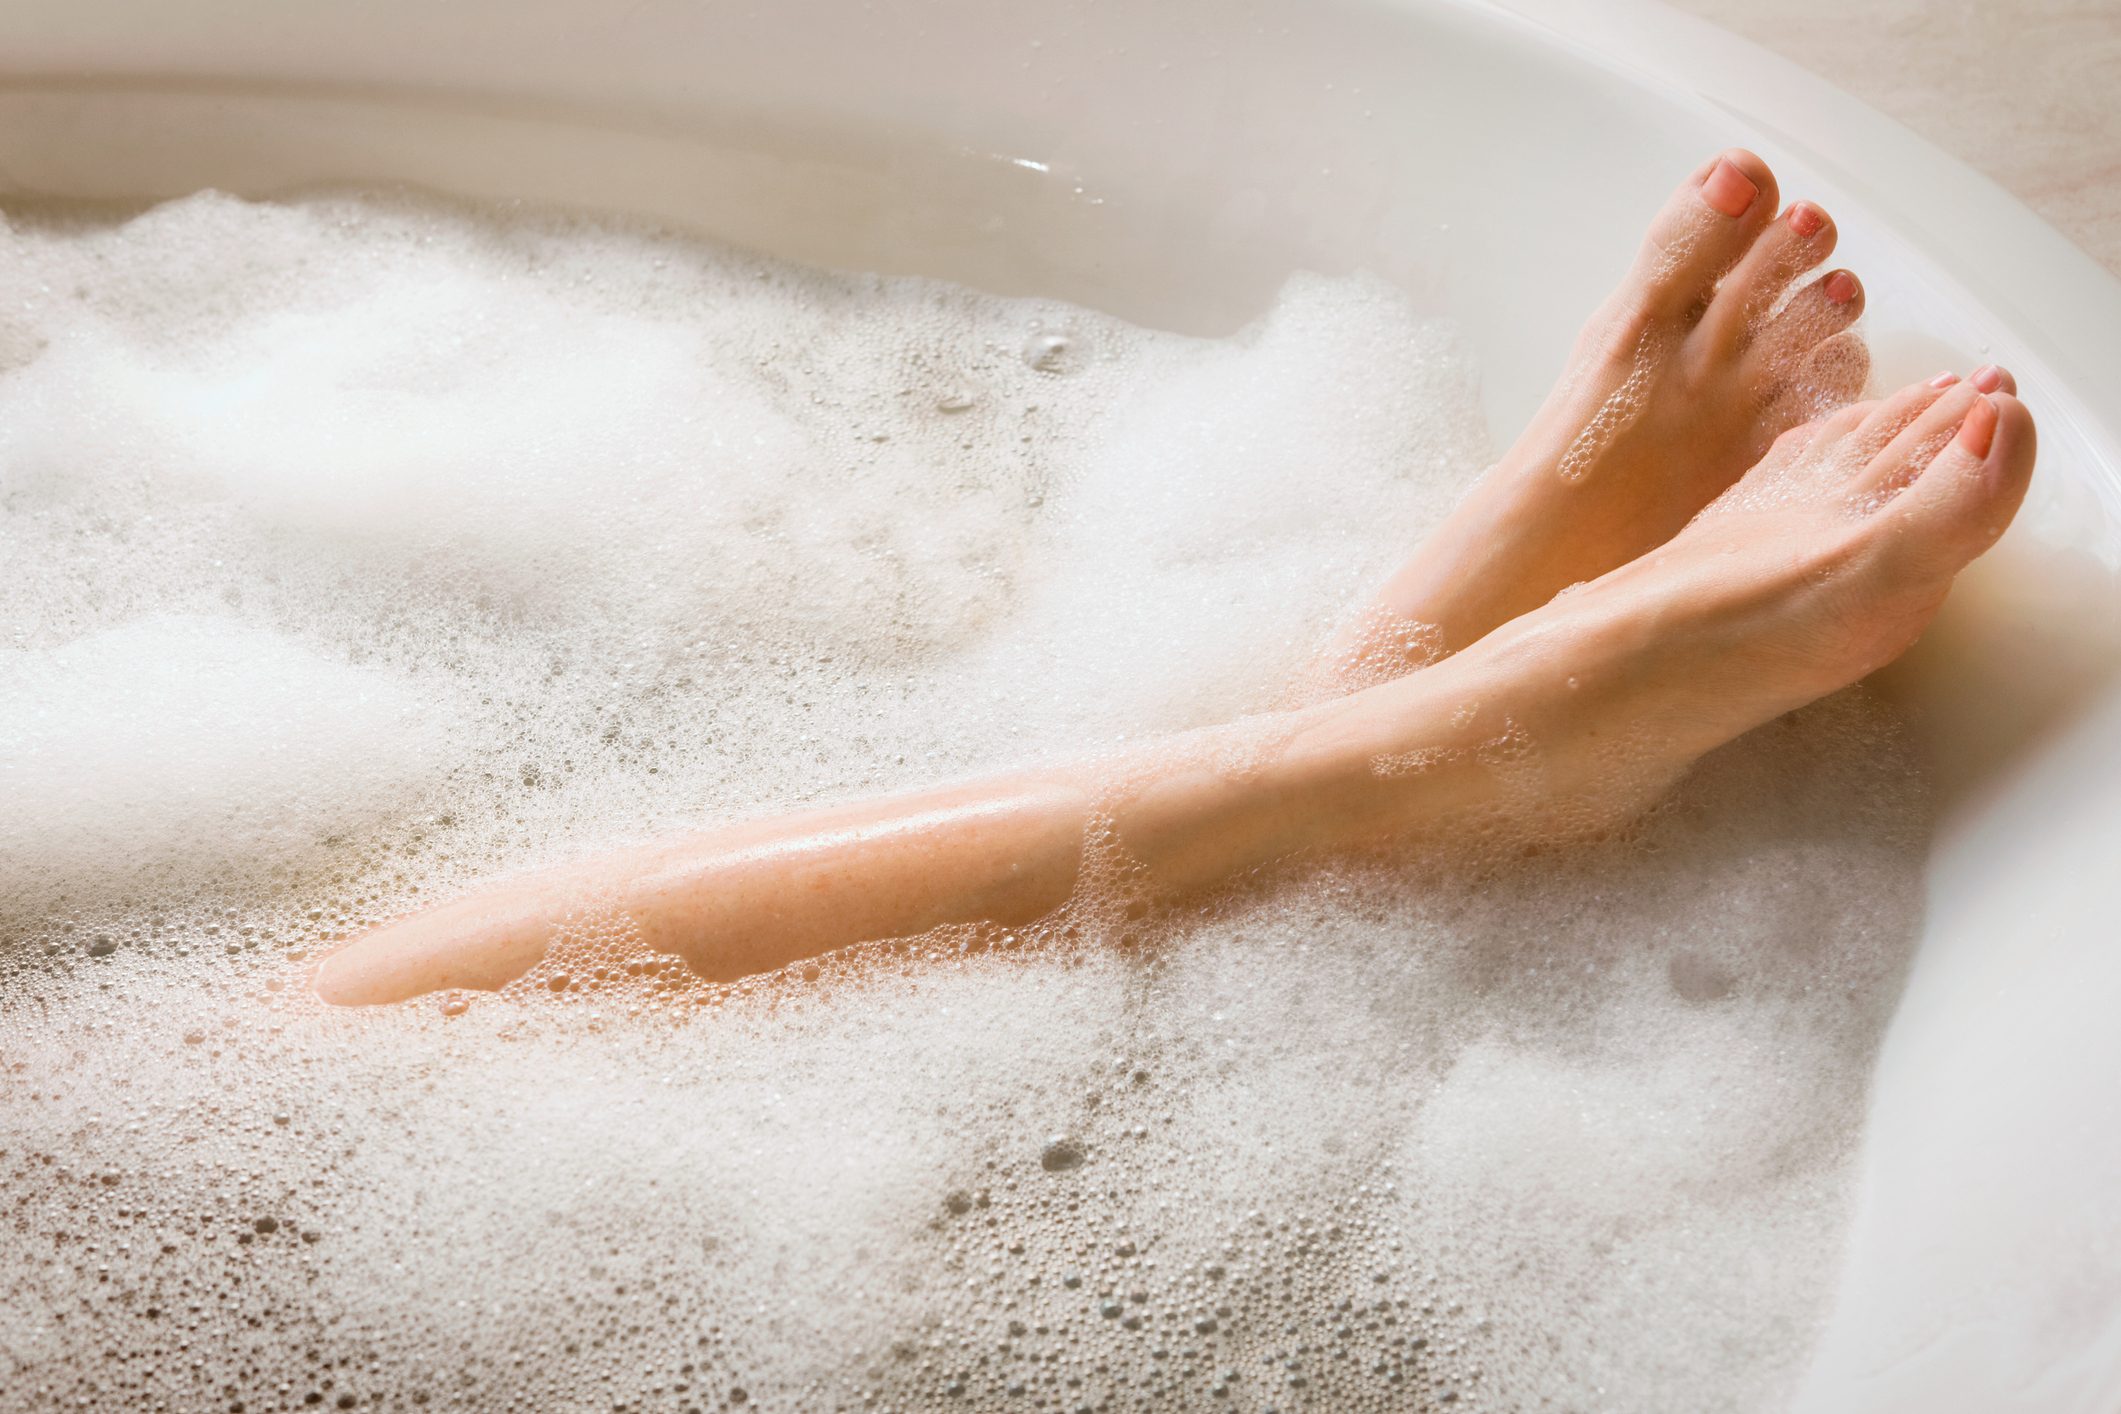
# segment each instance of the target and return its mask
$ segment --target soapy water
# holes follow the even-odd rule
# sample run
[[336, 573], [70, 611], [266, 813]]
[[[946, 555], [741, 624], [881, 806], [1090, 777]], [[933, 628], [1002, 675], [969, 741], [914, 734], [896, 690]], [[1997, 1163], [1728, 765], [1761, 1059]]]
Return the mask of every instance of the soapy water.
[[1629, 836], [1440, 879], [1391, 861], [1353, 861], [1165, 921], [1079, 903], [1037, 929], [946, 929], [731, 990], [581, 937], [509, 990], [338, 1012], [307, 997], [304, 969], [337, 939], [483, 878], [678, 829], [1094, 750], [1271, 706], [1485, 461], [1469, 368], [1449, 334], [1375, 279], [1302, 277], [1232, 339], [1182, 339], [1048, 301], [997, 298], [930, 281], [824, 273], [612, 223], [358, 195], [259, 205], [206, 194], [130, 217], [15, 211], [0, 264], [0, 1194], [0, 1408], [1277, 1409], [1766, 1408], [1789, 1390], [1829, 1291], [1868, 1068], [1918, 916], [1923, 786], [1885, 709], [1848, 692], [1722, 750]]

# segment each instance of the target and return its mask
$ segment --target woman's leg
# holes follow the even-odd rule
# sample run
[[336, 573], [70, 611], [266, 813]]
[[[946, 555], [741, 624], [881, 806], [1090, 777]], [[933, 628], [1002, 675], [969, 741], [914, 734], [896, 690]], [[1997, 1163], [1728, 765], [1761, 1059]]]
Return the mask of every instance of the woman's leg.
[[1998, 537], [2021, 500], [2035, 455], [2031, 418], [2012, 395], [1930, 384], [1845, 410], [1785, 435], [1735, 489], [1667, 544], [1509, 624], [1437, 666], [1324, 704], [1170, 740], [1125, 759], [1028, 774], [719, 831], [487, 891], [375, 931], [322, 964], [317, 990], [335, 1003], [382, 1003], [442, 987], [496, 987], [534, 964], [563, 920], [592, 898], [623, 915], [649, 948], [677, 954], [708, 977], [741, 977], [857, 942], [914, 934], [947, 922], [1028, 922], [1069, 898], [1093, 838], [1106, 841], [1136, 889], [1170, 899], [1270, 861], [1384, 837], [1437, 840], [1622, 819], [1661, 791], [1699, 755], [1762, 722], [1856, 680], [1903, 652], [1935, 613], [1956, 573]]
[[[620, 853], [526, 880], [506, 881], [373, 932], [322, 965], [317, 986], [328, 1001], [378, 1003], [447, 987], [496, 988], [535, 964], [564, 920], [587, 912], [623, 916], [643, 947], [680, 956], [708, 979], [730, 981], [859, 942], [912, 935], [950, 923], [1024, 924], [1053, 911], [1074, 893], [1087, 853], [1103, 843], [1141, 897], [1166, 900], [1267, 861], [1379, 831], [1386, 814], [1407, 825], [1370, 766], [1377, 753], [1472, 749], [1481, 729], [1470, 719], [1456, 723], [1438, 700], [1384, 732], [1348, 729], [1376, 712], [1341, 702], [1164, 740], [1127, 757], [983, 780], [883, 800], [777, 817]], [[1438, 780], [1421, 798], [1433, 810], [1449, 804]]]

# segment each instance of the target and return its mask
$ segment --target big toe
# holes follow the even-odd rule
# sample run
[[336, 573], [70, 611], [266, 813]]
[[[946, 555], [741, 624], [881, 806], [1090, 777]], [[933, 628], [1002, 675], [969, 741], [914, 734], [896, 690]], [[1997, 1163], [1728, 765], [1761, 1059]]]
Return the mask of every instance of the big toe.
[[1914, 555], [1933, 572], [1953, 573], [1987, 549], [2003, 534], [2024, 498], [2036, 458], [2037, 434], [2031, 413], [2014, 394], [1998, 391], [1973, 398], [1952, 439], [1907, 490], [1905, 524]]
[[1745, 257], [1763, 231], [1773, 223], [1779, 204], [1774, 176], [1762, 158], [1742, 149], [1729, 149], [1714, 157], [1677, 189], [1652, 223], [1634, 267], [1620, 293], [1621, 300], [1653, 319], [1689, 322], [1705, 310], [1719, 280]]

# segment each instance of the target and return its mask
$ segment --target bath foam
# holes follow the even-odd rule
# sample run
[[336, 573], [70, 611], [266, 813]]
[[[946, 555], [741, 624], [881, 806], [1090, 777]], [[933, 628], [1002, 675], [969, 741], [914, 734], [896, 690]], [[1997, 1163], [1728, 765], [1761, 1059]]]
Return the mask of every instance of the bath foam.
[[1799, 1366], [1832, 1269], [1867, 1068], [1914, 931], [1924, 817], [1921, 781], [1882, 706], [1850, 692], [1722, 750], [1627, 838], [1495, 866], [1470, 884], [1358, 861], [1172, 918], [1137, 918], [1103, 882], [1038, 929], [950, 929], [734, 989], [710, 989], [596, 931], [504, 992], [337, 1013], [306, 997], [305, 967], [337, 938], [481, 878], [648, 834], [1078, 752], [1270, 705], [1484, 462], [1467, 369], [1443, 330], [1373, 279], [1303, 277], [1231, 340], [1185, 340], [1050, 302], [793, 267], [671, 235], [543, 213], [465, 211], [384, 194], [258, 205], [206, 194], [122, 220], [15, 212], [0, 257], [0, 585], [3, 730], [39, 746], [9, 805], [0, 908], [0, 1271], [0, 1408], [1055, 1409], [1775, 1408]]
[[266, 871], [298, 864], [338, 830], [402, 814], [445, 767], [455, 713], [404, 676], [327, 659], [295, 639], [223, 616], [165, 615], [140, 617], [48, 649], [0, 650], [0, 793], [23, 806], [0, 817], [0, 892], [16, 907], [122, 865], [139, 888], [143, 870], [159, 893], [183, 886], [173, 873]]

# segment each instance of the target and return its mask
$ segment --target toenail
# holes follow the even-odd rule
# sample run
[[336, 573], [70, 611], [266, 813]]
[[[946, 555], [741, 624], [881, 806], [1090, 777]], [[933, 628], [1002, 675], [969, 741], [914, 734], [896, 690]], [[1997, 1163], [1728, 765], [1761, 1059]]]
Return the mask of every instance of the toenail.
[[1701, 193], [1704, 201], [1713, 209], [1729, 217], [1740, 217], [1751, 207], [1758, 194], [1758, 187], [1727, 159], [1720, 159], [1702, 184]]
[[1790, 227], [1799, 237], [1808, 238], [1818, 233], [1825, 223], [1824, 214], [1817, 208], [1805, 203], [1798, 203], [1791, 208], [1788, 218]]
[[1964, 417], [1956, 439], [1967, 452], [1978, 458], [1985, 458], [1989, 452], [1998, 418], [1996, 406], [1986, 396], [1975, 400]]
[[1829, 301], [1835, 304], [1845, 304], [1854, 299], [1858, 289], [1857, 280], [1847, 271], [1836, 271], [1826, 279], [1824, 287], [1825, 294]]
[[1936, 375], [1928, 381], [1927, 386], [1936, 389], [1947, 388], [1958, 381], [1957, 374], [1947, 370]]
[[1997, 365], [1989, 364], [1977, 369], [1969, 376], [1969, 382], [1978, 390], [1983, 393], [1993, 392], [2000, 388], [2002, 380], [2002, 371]]

